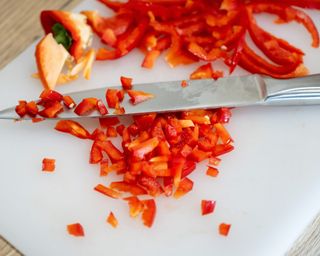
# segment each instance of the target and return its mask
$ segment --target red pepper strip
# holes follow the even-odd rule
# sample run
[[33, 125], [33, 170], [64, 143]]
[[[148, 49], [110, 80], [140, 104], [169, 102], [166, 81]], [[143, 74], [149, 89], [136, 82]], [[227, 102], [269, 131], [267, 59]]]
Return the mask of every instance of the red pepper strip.
[[219, 226], [219, 234], [224, 236], [228, 236], [231, 226], [231, 224], [221, 223]]
[[99, 118], [99, 122], [101, 127], [106, 128], [109, 126], [113, 126], [119, 124], [120, 122], [120, 120], [116, 117], [106, 117], [104, 118]]
[[109, 172], [109, 164], [108, 159], [105, 159], [101, 161], [100, 164], [100, 176], [107, 176]]
[[147, 68], [149, 69], [153, 68], [155, 62], [158, 57], [160, 56], [161, 52], [162, 51], [156, 50], [152, 50], [147, 52], [143, 61], [141, 65], [141, 67]]
[[232, 74], [234, 70], [237, 66], [240, 60], [240, 58], [242, 54], [243, 49], [243, 45], [245, 38], [245, 33], [243, 33], [233, 50], [233, 53], [231, 57], [225, 59], [225, 63], [229, 66], [229, 74]]
[[90, 154], [90, 158], [89, 162], [90, 164], [94, 164], [98, 163], [102, 161], [103, 157], [102, 151], [97, 142], [94, 142], [91, 148]]
[[75, 224], [71, 224], [67, 225], [67, 230], [69, 234], [77, 237], [81, 237], [85, 235], [82, 225], [79, 223], [73, 223]]
[[117, 199], [121, 197], [121, 194], [120, 193], [113, 190], [101, 184], [99, 184], [93, 189], [103, 194], [112, 198]]
[[207, 24], [212, 27], [220, 27], [227, 26], [234, 23], [234, 22], [238, 17], [241, 13], [239, 10], [230, 10], [232, 11], [228, 11], [227, 14], [221, 14], [223, 15], [215, 14], [209, 14], [205, 15], [205, 19]]
[[118, 221], [114, 215], [112, 211], [111, 211], [108, 216], [106, 221], [114, 228], [116, 228], [118, 225]]
[[178, 187], [182, 177], [182, 174], [183, 168], [186, 162], [186, 159], [183, 157], [176, 156], [172, 158], [169, 164], [172, 174], [173, 178], [173, 182], [175, 187]]
[[147, 22], [144, 20], [139, 23], [138, 26], [129, 31], [126, 32], [118, 37], [116, 45], [114, 50], [110, 50], [102, 48], [99, 49], [97, 53], [96, 59], [99, 60], [117, 59], [127, 54], [134, 48], [137, 46], [145, 32], [147, 27]]
[[15, 108], [16, 113], [22, 118], [23, 117], [27, 114], [27, 110], [26, 108], [27, 102], [23, 100], [20, 100], [18, 105]]
[[279, 3], [271, 3], [267, 2], [269, 3], [258, 3], [260, 4], [255, 3], [248, 6], [247, 8], [251, 8], [254, 13], [266, 12], [278, 15], [282, 21], [289, 22], [294, 20], [295, 21], [302, 24], [309, 32], [311, 34], [312, 38], [312, 46], [316, 48], [319, 47], [319, 34], [317, 29], [314, 23], [310, 17], [310, 16], [301, 10], [296, 9], [289, 6], [285, 4]]
[[42, 110], [37, 113], [43, 117], [52, 118], [56, 117], [59, 113], [63, 111], [63, 107], [61, 103], [59, 102], [53, 102], [51, 105]]
[[[284, 4], [298, 6], [303, 8], [320, 9], [320, 4], [319, 0], [303, 0], [305, 1], [297, 0], [283, 0], [280, 2]], [[274, 2], [279, 3], [278, 0], [271, 0]]]
[[72, 38], [72, 44], [69, 50], [70, 54], [77, 60], [82, 56], [84, 51], [83, 46], [86, 42], [84, 42], [78, 24], [77, 25], [78, 19], [74, 18], [71, 12], [56, 10], [46, 10], [41, 12], [40, 17], [41, 23], [44, 30], [46, 34], [52, 33], [52, 28], [54, 24], [59, 23], [69, 32]]
[[281, 66], [277, 66], [272, 64], [258, 55], [244, 42], [243, 45], [243, 52], [240, 58], [239, 63], [241, 67], [251, 72], [252, 73], [258, 73], [268, 75], [274, 77], [281, 77], [281, 75], [286, 75], [291, 73], [295, 71], [297, 68], [302, 62], [302, 60], [296, 62], [291, 65]]
[[144, 209], [144, 204], [135, 196], [131, 197], [125, 198], [123, 199], [129, 202], [128, 203], [130, 211], [130, 216], [133, 217], [137, 217]]
[[159, 139], [156, 137], [154, 137], [138, 144], [138, 145], [133, 146], [131, 150], [133, 151], [133, 156], [137, 158], [138, 159], [142, 159], [146, 156], [145, 155], [151, 152], [157, 147], [159, 143]]
[[117, 96], [119, 100], [119, 102], [122, 102], [124, 98], [124, 95], [125, 91], [124, 90], [120, 90], [117, 92]]
[[113, 182], [110, 184], [110, 188], [114, 189], [118, 191], [125, 192], [127, 192], [131, 194], [136, 196], [138, 195], [142, 195], [147, 194], [147, 191], [141, 187], [138, 186], [134, 184], [130, 184], [122, 181], [117, 181], [119, 182]]
[[214, 48], [212, 49], [208, 52], [202, 47], [196, 43], [195, 42], [191, 42], [190, 44], [189, 42], [188, 48], [189, 52], [190, 52], [194, 55], [200, 59], [207, 61], [213, 61], [226, 56], [226, 53], [220, 49], [218, 48]]
[[53, 172], [55, 169], [55, 159], [44, 158], [42, 161], [42, 171]]
[[98, 99], [96, 98], [85, 98], [78, 104], [74, 111], [77, 115], [82, 116], [88, 115], [93, 111], [97, 109], [97, 105]]
[[70, 109], [74, 108], [76, 105], [76, 104], [73, 99], [69, 96], [63, 96], [63, 102], [66, 107]]
[[128, 90], [127, 92], [131, 99], [130, 98], [131, 103], [135, 105], [144, 101], [154, 98], [154, 95], [149, 93], [144, 92], [142, 91]]
[[121, 76], [120, 79], [122, 86], [124, 90], [131, 90], [132, 88], [132, 80], [134, 79], [127, 77]]
[[201, 211], [202, 215], [206, 215], [212, 213], [214, 211], [216, 202], [212, 200], [202, 200], [201, 203]]
[[144, 205], [144, 209], [142, 215], [143, 224], [148, 227], [150, 228], [153, 224], [155, 218], [156, 212], [156, 205], [154, 200], [152, 199], [148, 199], [150, 200], [143, 200], [142, 202]]
[[193, 186], [193, 181], [187, 178], [185, 178], [181, 180], [178, 187], [173, 196], [174, 196], [174, 198], [178, 199], [186, 194], [192, 190]]
[[117, 149], [112, 143], [112, 142], [108, 140], [106, 141], [97, 141], [97, 145], [107, 154], [111, 161], [113, 163], [117, 162], [123, 159], [124, 158], [124, 154]]
[[97, 127], [91, 135], [91, 139], [95, 141], [106, 141], [107, 139], [107, 137], [105, 133], [100, 129], [98, 128]]
[[48, 89], [46, 89], [42, 91], [39, 97], [41, 100], [46, 101], [59, 101], [59, 102], [63, 100], [63, 96], [59, 93], [56, 91]]
[[55, 127], [56, 130], [66, 133], [68, 133], [82, 139], [87, 139], [91, 137], [90, 133], [82, 126], [78, 123], [74, 121], [70, 120], [62, 120], [58, 121]]
[[35, 101], [31, 101], [27, 103], [26, 106], [27, 114], [31, 116], [31, 117], [35, 117], [38, 113], [38, 109], [37, 105]]
[[233, 150], [234, 148], [234, 146], [230, 144], [219, 144], [221, 145], [216, 145], [216, 146], [213, 151], [214, 152], [212, 152], [214, 156], [218, 156], [229, 152]]
[[217, 169], [213, 167], [208, 167], [207, 171], [206, 172], [207, 175], [213, 177], [217, 177], [219, 173], [218, 169]]
[[[250, 35], [254, 42], [270, 60], [280, 65], [291, 65], [297, 62], [301, 63], [301, 56], [291, 52], [292, 46], [288, 43], [286, 43], [283, 39], [280, 46], [277, 38], [264, 30], [257, 25], [252, 15], [249, 14], [250, 20], [249, 31]], [[286, 45], [288, 45], [288, 50]]]
[[214, 129], [215, 127], [216, 131], [224, 144], [229, 144], [227, 143], [233, 142], [233, 141], [230, 135], [225, 127], [220, 123], [216, 123], [215, 125], [214, 123]]

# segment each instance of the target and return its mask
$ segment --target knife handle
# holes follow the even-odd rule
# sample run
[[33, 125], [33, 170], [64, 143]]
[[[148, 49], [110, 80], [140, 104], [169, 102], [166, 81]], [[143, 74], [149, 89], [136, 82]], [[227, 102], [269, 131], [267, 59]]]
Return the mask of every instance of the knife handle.
[[316, 74], [303, 77], [294, 78], [288, 79], [280, 79], [264, 78], [266, 93], [265, 104], [270, 105], [305, 105], [320, 104], [320, 74]]

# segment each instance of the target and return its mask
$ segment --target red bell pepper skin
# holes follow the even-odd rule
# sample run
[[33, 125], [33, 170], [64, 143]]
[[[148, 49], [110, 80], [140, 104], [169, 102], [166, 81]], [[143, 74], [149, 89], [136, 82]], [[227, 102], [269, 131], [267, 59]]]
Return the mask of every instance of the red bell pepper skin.
[[231, 226], [231, 224], [221, 223], [219, 226], [219, 234], [223, 236], [228, 236]]
[[[133, 217], [137, 217], [144, 209], [144, 203], [137, 198], [136, 196], [131, 196], [133, 197], [124, 198], [124, 200], [128, 201], [129, 208], [130, 212], [130, 216]], [[149, 224], [149, 221], [148, 222]]]
[[69, 234], [77, 237], [81, 237], [85, 236], [84, 230], [81, 224], [79, 223], [73, 223], [75, 224], [71, 224], [67, 225], [67, 230]]
[[144, 195], [147, 194], [147, 191], [141, 187], [134, 184], [127, 183], [122, 181], [117, 181], [119, 182], [113, 182], [110, 184], [110, 188], [111, 188], [118, 191], [123, 192], [127, 192], [131, 194], [136, 196], [140, 195]]
[[38, 109], [37, 105], [35, 101], [31, 101], [27, 103], [26, 106], [27, 114], [31, 116], [31, 117], [35, 117], [38, 113]]
[[133, 105], [135, 105], [147, 100], [154, 98], [154, 95], [149, 93], [144, 92], [142, 91], [128, 90], [127, 92], [130, 97], [130, 100]]
[[105, 186], [101, 184], [99, 184], [93, 189], [96, 190], [98, 192], [99, 192], [107, 196], [112, 198], [117, 199], [121, 197], [121, 194], [120, 193]]
[[88, 115], [93, 111], [97, 109], [97, 105], [98, 99], [94, 98], [85, 98], [78, 104], [74, 111], [77, 115], [82, 116]]
[[132, 80], [134, 79], [127, 77], [121, 76], [120, 79], [122, 86], [124, 90], [131, 90], [132, 88]]
[[115, 89], [109, 89], [111, 88], [107, 89], [106, 94], [106, 99], [108, 106], [108, 107], [112, 108], [116, 108], [118, 106], [119, 102], [118, 94], [119, 90]]
[[106, 221], [114, 228], [116, 228], [118, 225], [118, 221], [114, 215], [112, 211], [111, 211], [108, 216]]
[[21, 100], [20, 100], [18, 105], [15, 108], [16, 113], [22, 118], [23, 117], [27, 114], [27, 110], [26, 105], [27, 107], [27, 101]]
[[89, 132], [82, 126], [78, 123], [74, 121], [70, 120], [61, 120], [59, 121], [58, 121], [55, 127], [56, 130], [66, 133], [68, 133], [79, 138], [84, 139], [89, 139], [91, 136]]
[[70, 54], [77, 60], [82, 56], [84, 51], [83, 46], [83, 40], [81, 36], [81, 31], [75, 20], [72, 16], [72, 13], [66, 11], [54, 10], [46, 10], [41, 12], [40, 16], [40, 20], [43, 28], [46, 34], [51, 33], [52, 31], [52, 26], [57, 23], [59, 23], [69, 32], [71, 37], [72, 37], [72, 44], [70, 49], [69, 50]]
[[154, 200], [153, 199], [149, 199], [147, 200], [143, 200], [142, 202], [144, 205], [144, 209], [142, 215], [143, 224], [148, 227], [150, 228], [153, 225], [156, 213], [156, 205]]
[[213, 212], [214, 211], [216, 202], [212, 200], [202, 200], [201, 203], [201, 211], [202, 215], [207, 215]]
[[42, 171], [51, 172], [53, 172], [55, 169], [55, 159], [44, 158], [42, 161]]
[[46, 89], [42, 91], [39, 97], [42, 101], [59, 101], [59, 102], [63, 100], [63, 96], [58, 92], [53, 90], [47, 89]]
[[53, 118], [57, 116], [59, 113], [63, 111], [63, 106], [60, 102], [56, 101], [46, 107], [42, 110], [37, 113], [43, 117], [49, 118]]
[[106, 128], [109, 126], [113, 126], [119, 124], [120, 122], [120, 120], [116, 117], [106, 117], [104, 118], [99, 118], [99, 122], [101, 127]]
[[263, 3], [264, 2], [260, 3], [255, 3], [248, 6], [247, 8], [251, 8], [254, 13], [266, 12], [278, 15], [282, 22], [286, 22], [295, 21], [302, 24], [309, 32], [312, 37], [312, 46], [316, 48], [320, 47], [319, 46], [319, 34], [317, 29], [314, 23], [310, 17], [310, 16], [301, 10], [288, 6], [288, 5], [281, 2], [279, 3], [271, 3], [267, 2]]
[[192, 190], [193, 186], [193, 181], [187, 178], [185, 178], [181, 180], [178, 187], [173, 196], [174, 196], [174, 198], [178, 199], [186, 194]]

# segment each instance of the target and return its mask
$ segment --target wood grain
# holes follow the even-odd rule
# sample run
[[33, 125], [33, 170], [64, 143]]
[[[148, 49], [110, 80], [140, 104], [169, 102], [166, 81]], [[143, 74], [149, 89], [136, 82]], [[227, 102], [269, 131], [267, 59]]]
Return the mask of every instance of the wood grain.
[[[2, 68], [21, 53], [29, 45], [43, 34], [39, 20], [39, 14], [41, 10], [48, 9], [58, 9], [71, 10], [82, 0], [56, 0], [52, 1], [38, 0], [16, 0], [12, 1], [4, 0], [0, 0], [1, 11], [0, 16], [0, 69]], [[10, 244], [0, 235], [0, 256], [18, 256], [22, 255], [19, 251]]]

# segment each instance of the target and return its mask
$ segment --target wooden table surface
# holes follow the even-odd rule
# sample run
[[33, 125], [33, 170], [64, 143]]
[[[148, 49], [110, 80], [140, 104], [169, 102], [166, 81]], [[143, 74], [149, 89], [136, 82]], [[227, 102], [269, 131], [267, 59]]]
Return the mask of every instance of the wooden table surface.
[[[59, 9], [70, 10], [83, 0], [57, 0], [53, 1], [35, 0], [13, 0], [15, 1], [0, 0], [1, 11], [0, 16], [0, 69], [2, 68], [17, 56], [29, 45], [43, 34], [39, 20], [39, 14], [41, 10], [48, 9]], [[306, 255], [311, 256], [316, 255], [320, 255], [320, 234], [320, 214], [310, 225], [289, 251], [287, 255], [294, 256]], [[1, 237], [1, 229], [0, 231], [0, 256], [13, 256], [22, 255], [18, 250], [18, 248], [14, 248], [5, 238]]]

